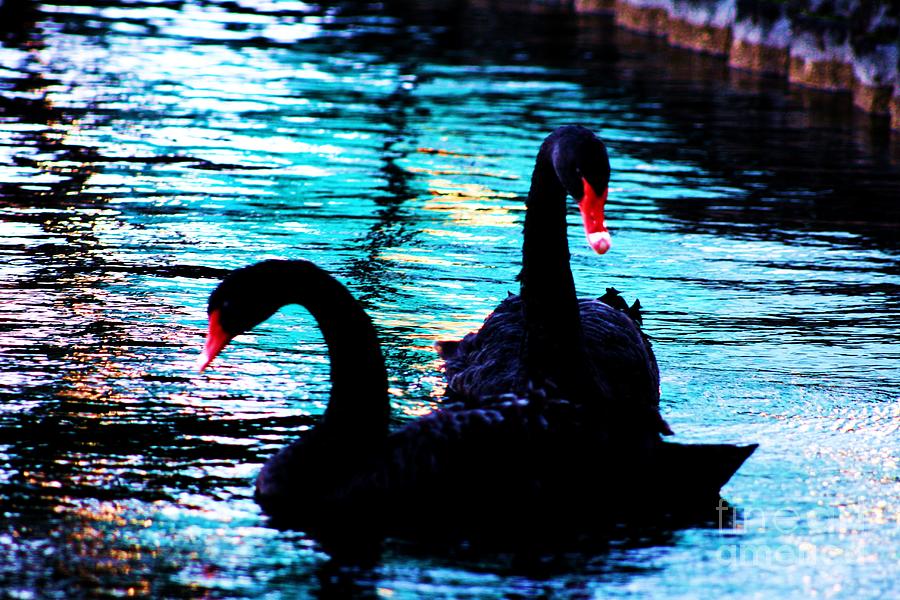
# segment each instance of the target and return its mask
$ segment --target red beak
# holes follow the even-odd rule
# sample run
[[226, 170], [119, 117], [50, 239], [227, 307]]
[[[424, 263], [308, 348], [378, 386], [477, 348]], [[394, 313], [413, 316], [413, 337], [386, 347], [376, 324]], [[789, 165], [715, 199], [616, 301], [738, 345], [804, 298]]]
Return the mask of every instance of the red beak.
[[197, 360], [198, 371], [202, 372], [231, 340], [233, 336], [228, 335], [221, 326], [220, 321], [220, 315], [218, 310], [213, 310], [209, 315], [209, 328], [203, 351]]
[[608, 192], [608, 186], [598, 195], [585, 178], [582, 178], [584, 193], [578, 204], [581, 213], [588, 242], [592, 249], [599, 254], [603, 254], [611, 248], [611, 236], [605, 224], [604, 210]]

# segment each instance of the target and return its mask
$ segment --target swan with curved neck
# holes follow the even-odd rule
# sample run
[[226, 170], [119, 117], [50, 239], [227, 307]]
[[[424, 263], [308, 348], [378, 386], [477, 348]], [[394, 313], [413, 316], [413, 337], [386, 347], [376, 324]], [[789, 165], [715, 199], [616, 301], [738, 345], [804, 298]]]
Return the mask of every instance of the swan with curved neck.
[[234, 337], [253, 328], [270, 317], [283, 306], [294, 303], [304, 306], [316, 319], [329, 352], [331, 368], [331, 394], [323, 422], [339, 436], [359, 436], [359, 442], [376, 442], [387, 435], [390, 411], [389, 402], [372, 399], [387, 398], [387, 375], [376, 332], [368, 316], [345, 287], [327, 273], [310, 262], [300, 260], [290, 261], [268, 260], [234, 271], [226, 277], [209, 298], [209, 328], [205, 347], [198, 361], [199, 370], [203, 371]]
[[520, 392], [534, 383], [554, 386], [562, 395], [594, 404], [630, 432], [641, 431], [650, 436], [672, 432], [659, 413], [659, 371], [650, 343], [640, 326], [639, 302], [630, 309], [611, 287], [601, 300], [577, 298], [570, 263], [567, 230], [567, 195], [576, 199], [590, 248], [603, 255], [610, 248], [611, 238], [604, 217], [610, 170], [605, 144], [585, 127], [571, 125], [558, 128], [545, 139], [538, 152], [526, 202], [520, 294], [505, 299], [486, 320], [481, 329], [458, 342], [439, 342], [436, 347], [445, 360], [449, 397], [471, 399], [509, 391]]
[[[375, 329], [369, 317], [344, 286], [311, 262], [296, 260], [269, 260], [231, 272], [211, 294], [208, 307], [209, 333], [198, 366], [205, 370], [232, 339], [271, 317], [282, 305], [297, 303], [307, 308], [320, 326], [330, 356], [332, 386], [328, 406], [317, 426], [267, 460], [256, 481], [256, 499], [266, 512], [281, 521], [305, 526], [328, 519], [344, 527], [348, 518], [358, 526], [475, 531], [501, 523], [513, 530], [542, 523], [576, 525], [600, 521], [665, 494], [667, 506], [717, 498], [719, 489], [753, 451], [756, 446], [654, 444], [637, 452], [633, 444], [616, 443], [599, 421], [586, 415], [584, 404], [540, 391], [482, 399], [476, 409], [460, 405], [445, 407], [390, 431], [386, 370]], [[419, 510], [438, 519], [413, 518], [410, 513]]]

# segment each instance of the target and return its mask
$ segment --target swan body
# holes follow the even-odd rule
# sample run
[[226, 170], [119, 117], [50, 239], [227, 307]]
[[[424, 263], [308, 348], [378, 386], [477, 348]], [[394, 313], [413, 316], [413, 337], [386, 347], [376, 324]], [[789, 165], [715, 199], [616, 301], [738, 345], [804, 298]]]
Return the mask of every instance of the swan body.
[[[639, 325], [639, 304], [629, 308], [615, 290], [611, 288], [601, 299], [578, 298], [585, 350], [591, 361], [590, 383], [601, 398], [615, 398], [608, 406], [610, 416], [626, 427], [636, 420], [639, 424], [654, 423], [653, 430], [669, 435], [672, 431], [659, 414], [659, 372], [650, 341]], [[478, 332], [469, 334], [457, 342], [438, 342], [438, 350], [445, 363], [445, 374], [451, 399], [470, 399], [503, 394], [513, 390], [521, 392], [530, 385], [529, 374], [522, 361], [522, 353], [508, 350], [510, 339], [523, 344], [522, 334], [525, 329], [523, 303], [519, 295], [509, 295], [493, 312]], [[626, 307], [615, 307], [620, 303]]]
[[480, 398], [476, 405], [456, 402], [390, 431], [386, 370], [374, 326], [362, 308], [339, 282], [308, 261], [269, 260], [231, 272], [209, 297], [209, 334], [198, 365], [204, 370], [234, 337], [253, 328], [288, 303], [303, 304], [317, 320], [329, 350], [332, 388], [328, 405], [318, 425], [279, 451], [265, 463], [257, 478], [255, 497], [265, 512], [281, 523], [306, 527], [325, 526], [426, 531], [440, 530], [463, 534], [498, 528], [514, 531], [546, 525], [549, 531], [563, 524], [584, 527], [645, 509], [659, 509], [656, 500], [665, 495], [664, 508], [671, 509], [702, 501], [713, 508], [720, 489], [756, 446], [700, 445], [689, 446], [660, 442], [623, 445], [594, 414], [592, 405], [570, 400], [541, 388]]

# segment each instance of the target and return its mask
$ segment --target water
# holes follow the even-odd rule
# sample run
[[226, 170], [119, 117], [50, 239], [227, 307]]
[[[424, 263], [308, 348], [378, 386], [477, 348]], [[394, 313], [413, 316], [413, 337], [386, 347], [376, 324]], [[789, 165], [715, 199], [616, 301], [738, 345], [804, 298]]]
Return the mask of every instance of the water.
[[[627, 596], [680, 597], [882, 597], [895, 593], [900, 566], [900, 500], [897, 379], [900, 234], [898, 148], [877, 125], [846, 110], [849, 99], [805, 92], [727, 71], [722, 62], [676, 51], [597, 22], [588, 28], [566, 19], [391, 6], [241, 0], [233, 2], [42, 4], [0, 50], [0, 587], [9, 598], [117, 596], [254, 598], [336, 593], [390, 597]], [[682, 441], [759, 442], [762, 446], [723, 491], [738, 511], [736, 528], [691, 528], [523, 561], [514, 554], [414, 548], [392, 540], [375, 565], [351, 568], [337, 564], [305, 533], [271, 529], [252, 500], [252, 479], [264, 460], [322, 413], [327, 395], [327, 355], [311, 319], [300, 309], [287, 310], [228, 348], [213, 371], [200, 377], [191, 369], [204, 335], [206, 297], [224, 271], [267, 257], [307, 257], [333, 272], [366, 304], [382, 334], [398, 421], [437, 406], [443, 387], [431, 343], [471, 331], [516, 283], [524, 195], [537, 146], [550, 128], [565, 122], [583, 122], [608, 140], [613, 170], [608, 216], [615, 246], [599, 259], [583, 244], [577, 214], [571, 214], [572, 261], [580, 293], [598, 295], [609, 285], [643, 301], [663, 376], [663, 411]], [[428, 507], [409, 507], [409, 520], [421, 519]]]

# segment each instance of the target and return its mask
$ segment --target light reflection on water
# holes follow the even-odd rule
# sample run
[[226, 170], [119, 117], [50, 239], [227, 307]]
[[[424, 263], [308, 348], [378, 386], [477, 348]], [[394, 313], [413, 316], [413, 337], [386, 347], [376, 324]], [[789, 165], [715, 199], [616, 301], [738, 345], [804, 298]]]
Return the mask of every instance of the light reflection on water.
[[[716, 596], [836, 594], [877, 597], [892, 590], [900, 561], [900, 482], [897, 478], [898, 241], [897, 174], [889, 145], [825, 99], [733, 78], [714, 61], [675, 52], [598, 24], [593, 35], [572, 35], [571, 23], [509, 15], [504, 26], [473, 13], [405, 12], [394, 7], [243, 2], [223, 4], [77, 6], [41, 4], [31, 40], [0, 48], [0, 396], [0, 587], [16, 596], [102, 593], [185, 597], [344, 592], [410, 596], [603, 595], [686, 596], [704, 588]], [[682, 440], [759, 441], [763, 447], [724, 490], [741, 512], [735, 529], [686, 529], [534, 561], [504, 554], [425, 552], [391, 544], [374, 567], [342, 568], [302, 533], [269, 529], [252, 499], [252, 477], [269, 454], [316, 421], [327, 395], [327, 356], [309, 315], [290, 308], [232, 347], [214, 372], [199, 377], [191, 369], [203, 335], [206, 296], [225, 270], [267, 257], [307, 257], [336, 273], [366, 305], [379, 325], [391, 369], [391, 393], [397, 419], [417, 416], [436, 404], [443, 389], [431, 343], [471, 331], [515, 283], [524, 195], [538, 143], [554, 124], [581, 120], [609, 141], [613, 172], [609, 211], [614, 251], [599, 259], [583, 246], [576, 216], [572, 215], [572, 265], [582, 294], [600, 295], [608, 285], [642, 299], [662, 369], [664, 412]], [[410, 507], [410, 520], [427, 515], [427, 507]]]

